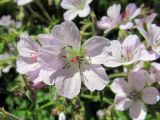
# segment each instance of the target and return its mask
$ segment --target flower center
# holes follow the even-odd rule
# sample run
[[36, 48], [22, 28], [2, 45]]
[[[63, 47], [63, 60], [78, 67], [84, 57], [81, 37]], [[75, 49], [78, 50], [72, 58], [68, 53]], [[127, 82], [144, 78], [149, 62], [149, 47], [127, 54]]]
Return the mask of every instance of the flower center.
[[137, 100], [141, 98], [141, 93], [140, 92], [132, 91], [128, 97], [133, 100], [135, 100], [133, 101]]
[[75, 64], [78, 64], [80, 59], [80, 58], [81, 57], [77, 56], [73, 58], [69, 61]]
[[72, 65], [80, 65], [83, 60], [84, 56], [84, 53], [82, 48], [78, 49], [74, 49], [72, 46], [68, 46], [63, 48], [65, 54], [61, 57], [63, 57], [65, 62], [66, 62], [66, 65], [62, 68], [68, 68]]
[[32, 62], [37, 62], [38, 55], [34, 53], [30, 53], [31, 58]]

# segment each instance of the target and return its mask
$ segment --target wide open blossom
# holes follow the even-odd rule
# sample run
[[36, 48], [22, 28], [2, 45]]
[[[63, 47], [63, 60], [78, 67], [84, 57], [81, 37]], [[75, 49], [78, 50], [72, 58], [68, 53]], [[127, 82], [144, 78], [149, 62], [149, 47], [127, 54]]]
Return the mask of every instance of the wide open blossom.
[[145, 105], [146, 104], [152, 105], [159, 101], [160, 96], [158, 90], [154, 87], [145, 87], [145, 84], [148, 78], [148, 75], [146, 75], [146, 71], [142, 70], [138, 70], [138, 71], [130, 73], [128, 77], [128, 82], [127, 82], [122, 78], [116, 78], [112, 84], [111, 87], [112, 91], [117, 94], [116, 95], [114, 100], [115, 106], [118, 110], [123, 111], [129, 108], [129, 113], [130, 117], [134, 120], [141, 120], [145, 119], [147, 112]]
[[90, 7], [89, 4], [93, 1], [91, 0], [62, 0], [61, 4], [62, 8], [67, 9], [67, 10], [64, 14], [64, 19], [67, 21], [73, 20], [78, 14], [79, 16], [80, 17], [87, 17], [85, 16], [89, 15], [90, 11]]
[[17, 5], [22, 6], [26, 5], [27, 4], [28, 4], [34, 0], [16, 0]]
[[120, 24], [120, 29], [130, 29], [134, 26], [133, 21], [133, 19], [137, 17], [139, 14], [140, 16], [141, 10], [141, 8], [137, 8], [137, 6], [133, 3], [129, 3], [131, 4], [128, 4], [125, 11], [123, 15], [124, 17], [123, 18], [124, 24], [123, 22], [121, 26]]
[[51, 43], [52, 41], [51, 37], [49, 38], [48, 36], [44, 35], [39, 35], [39, 39], [38, 39], [40, 44], [39, 45], [36, 41], [32, 40], [32, 38], [26, 34], [24, 34], [20, 36], [20, 41], [17, 46], [18, 52], [19, 52], [19, 56], [17, 60], [17, 70], [20, 74], [24, 74], [28, 76], [33, 82], [35, 85], [40, 82], [43, 82], [48, 85], [52, 84], [54, 83], [50, 83], [50, 77], [53, 72], [54, 71], [47, 71], [43, 69], [42, 68], [38, 61], [39, 57], [38, 52], [39, 54], [39, 50], [41, 47]]
[[154, 24], [147, 24], [147, 30], [146, 30], [142, 27], [138, 27], [139, 32], [141, 33], [147, 42], [147, 48], [151, 51], [153, 51], [157, 53], [158, 54], [160, 54], [160, 27]]
[[53, 36], [54, 40], [58, 43], [56, 45], [54, 44], [43, 47], [39, 52], [40, 56], [39, 62], [41, 63], [44, 69], [56, 72], [53, 75], [51, 80], [56, 82], [55, 83], [56, 89], [59, 94], [68, 98], [71, 98], [79, 94], [81, 86], [81, 81], [83, 81], [84, 85], [91, 91], [97, 90], [101, 90], [105, 87], [108, 82], [109, 79], [105, 72], [104, 68], [99, 64], [103, 64], [103, 60], [106, 56], [104, 54], [102, 60], [96, 57], [102, 54], [104, 48], [110, 45], [108, 40], [102, 37], [93, 37], [88, 40], [82, 45], [81, 44], [80, 38], [80, 34], [78, 29], [74, 23], [70, 21], [66, 21], [61, 24], [56, 26], [55, 25]]
[[116, 27], [117, 27], [117, 26], [121, 21], [121, 17], [122, 19], [120, 12], [121, 8], [120, 4], [116, 5], [115, 3], [114, 5], [110, 6], [107, 11], [107, 16], [103, 16], [100, 21], [97, 22], [98, 29], [99, 28], [105, 30], [105, 32], [108, 32]]
[[111, 41], [111, 45], [108, 50], [107, 48], [106, 51], [107, 53], [108, 51], [108, 56], [105, 60], [105, 64], [104, 65], [108, 67], [116, 67], [122, 65], [127, 65], [131, 64], [140, 60], [146, 61], [153, 60], [157, 58], [156, 54], [152, 53], [152, 54], [146, 51], [144, 46], [140, 41], [139, 37], [136, 35], [130, 35], [126, 37], [122, 44], [121, 45], [120, 41], [116, 40]]

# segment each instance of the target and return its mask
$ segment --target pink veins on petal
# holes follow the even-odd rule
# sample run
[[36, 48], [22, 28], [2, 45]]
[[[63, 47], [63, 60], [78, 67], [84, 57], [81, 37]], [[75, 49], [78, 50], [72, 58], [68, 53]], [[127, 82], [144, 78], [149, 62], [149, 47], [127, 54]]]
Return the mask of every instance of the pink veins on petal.
[[126, 60], [129, 61], [132, 57], [132, 47], [130, 46], [126, 46], [128, 47], [124, 47], [124, 48], [126, 52]]

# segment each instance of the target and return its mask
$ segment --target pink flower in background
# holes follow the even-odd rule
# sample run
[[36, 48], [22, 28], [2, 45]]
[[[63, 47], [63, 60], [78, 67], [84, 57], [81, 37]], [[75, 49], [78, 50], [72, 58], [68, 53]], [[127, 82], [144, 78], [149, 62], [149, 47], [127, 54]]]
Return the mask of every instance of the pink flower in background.
[[[4, 66], [3, 67], [3, 63], [1, 64], [0, 62], [0, 78], [2, 75], [2, 73], [8, 73], [13, 66], [9, 64]], [[0, 61], [3, 60], [7, 59], [13, 56], [13, 55], [6, 53], [2, 54], [0, 54]]]
[[155, 19], [157, 15], [156, 13], [153, 13], [143, 18], [138, 18], [134, 20], [135, 22], [138, 27], [142, 27], [146, 24], [152, 24], [152, 23]]
[[108, 57], [106, 57], [104, 65], [108, 67], [116, 67], [122, 65], [128, 65], [136, 62], [140, 60], [147, 61], [156, 59], [157, 57], [154, 53], [152, 54], [146, 51], [144, 46], [140, 41], [139, 37], [136, 35], [130, 35], [126, 37], [122, 44], [121, 45], [120, 41], [116, 40], [111, 41], [111, 45], [108, 50], [107, 48], [106, 51], [108, 53]]
[[0, 19], [0, 26], [4, 26], [7, 27], [11, 26], [15, 24], [15, 21], [11, 19], [11, 16], [9, 15], [3, 15]]
[[129, 3], [131, 4], [128, 4], [125, 11], [123, 15], [124, 16], [123, 19], [124, 23], [123, 21], [122, 25], [120, 25], [120, 29], [125, 29], [123, 30], [127, 29], [131, 29], [134, 25], [133, 23], [133, 19], [137, 17], [137, 16], [141, 14], [141, 8], [137, 8], [137, 6], [133, 3]]
[[62, 111], [59, 115], [58, 120], [66, 120], [66, 117], [64, 113]]
[[17, 4], [17, 5], [22, 6], [23, 6], [27, 4], [28, 4], [34, 0], [16, 0]]
[[50, 41], [52, 39], [48, 39], [48, 35], [46, 38], [45, 36], [47, 35], [39, 35], [39, 41], [41, 44], [42, 45], [38, 44], [36, 41], [32, 40], [32, 38], [26, 34], [24, 34], [20, 36], [20, 41], [17, 46], [18, 52], [19, 52], [19, 56], [17, 60], [17, 70], [19, 73], [27, 75], [33, 82], [35, 84], [40, 83], [38, 82], [43, 82], [49, 85], [54, 83], [52, 82], [51, 84], [50, 77], [52, 73], [53, 75], [53, 71], [47, 71], [41, 68], [41, 66], [38, 61], [39, 57], [39, 50], [41, 47], [42, 46], [40, 45], [44, 46], [51, 43], [54, 40]]
[[61, 4], [62, 8], [67, 9], [67, 10], [64, 14], [64, 19], [67, 21], [73, 20], [78, 14], [79, 16], [80, 17], [87, 17], [85, 16], [89, 15], [90, 11], [90, 7], [89, 4], [93, 1], [91, 0], [62, 0]]
[[150, 48], [150, 51], [157, 52], [155, 53], [160, 54], [160, 27], [154, 24], [147, 24], [147, 30], [146, 30], [142, 27], [137, 27], [139, 31], [143, 36], [147, 42], [147, 46], [149, 50]]
[[152, 84], [156, 82], [160, 83], [160, 64], [155, 62], [154, 62], [152, 63], [151, 64], [150, 71], [150, 75], [151, 81], [148, 83]]
[[121, 17], [122, 19], [120, 12], [121, 8], [120, 4], [116, 5], [115, 3], [114, 5], [110, 6], [107, 11], [107, 16], [103, 16], [100, 21], [97, 22], [98, 29], [99, 28], [105, 30], [106, 33], [113, 29], [113, 28], [117, 27], [117, 26], [121, 21]]
[[[81, 45], [80, 36], [79, 30], [73, 22], [66, 21], [61, 24], [56, 26], [55, 25], [53, 36], [57, 43], [56, 45], [49, 45], [42, 48], [39, 53], [40, 57], [39, 61], [42, 65], [44, 69], [49, 70], [55, 71], [55, 72], [52, 77], [52, 80], [55, 80], [55, 84], [57, 91], [59, 94], [68, 98], [72, 98], [77, 95], [79, 94], [81, 86], [81, 81], [84, 81], [83, 82], [87, 88], [91, 91], [97, 90], [101, 90], [105, 87], [109, 80], [108, 76], [103, 68], [100, 64], [103, 64], [103, 60], [106, 57], [103, 53], [105, 47], [109, 46], [110, 44], [108, 40], [102, 37], [95, 36], [86, 41], [83, 45]], [[101, 56], [102, 60], [97, 56]]]
[[114, 99], [115, 106], [118, 110], [123, 111], [129, 108], [129, 113], [130, 117], [134, 120], [144, 120], [146, 116], [147, 112], [145, 105], [145, 104], [149, 104], [151, 105], [155, 104], [159, 101], [160, 97], [158, 90], [154, 87], [145, 87], [145, 84], [148, 78], [148, 75], [146, 75], [146, 71], [140, 70], [138, 70], [138, 71], [130, 73], [128, 77], [128, 82], [127, 82], [122, 78], [116, 78], [113, 82], [111, 86], [112, 91], [115, 93], [116, 93], [115, 100]]

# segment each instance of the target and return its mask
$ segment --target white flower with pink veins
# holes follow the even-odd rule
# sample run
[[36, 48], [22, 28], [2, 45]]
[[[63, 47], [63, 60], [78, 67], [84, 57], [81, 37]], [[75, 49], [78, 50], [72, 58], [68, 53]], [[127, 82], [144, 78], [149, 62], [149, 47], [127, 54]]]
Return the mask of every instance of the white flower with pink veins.
[[105, 58], [105, 62], [104, 65], [108, 67], [116, 67], [122, 65], [128, 65], [134, 63], [138, 61], [148, 61], [153, 60], [157, 58], [157, 55], [154, 53], [149, 53], [146, 49], [145, 51], [145, 46], [141, 43], [139, 37], [136, 35], [131, 35], [127, 36], [123, 42], [124, 43], [120, 43], [120, 41], [116, 40], [111, 41], [111, 46], [106, 49], [107, 54], [108, 52], [108, 57]]
[[116, 95], [114, 100], [115, 106], [117, 109], [118, 110], [123, 111], [129, 108], [129, 113], [130, 117], [134, 120], [144, 120], [146, 116], [147, 112], [145, 105], [146, 104], [153, 105], [157, 103], [159, 101], [160, 97], [159, 91], [154, 87], [145, 87], [145, 84], [148, 80], [148, 76], [144, 70], [138, 70], [138, 71], [130, 73], [128, 77], [128, 82], [127, 82], [122, 78], [116, 78], [112, 84], [111, 87], [112, 91], [117, 94]]
[[[79, 30], [78, 29], [74, 23], [70, 21], [66, 21], [61, 24], [56, 26], [55, 25], [53, 36], [54, 39], [57, 44], [53, 44], [46, 46], [41, 49], [39, 53], [40, 57], [39, 61], [45, 70], [55, 71], [55, 73], [51, 76], [51, 80], [56, 82], [55, 83], [56, 89], [59, 94], [68, 98], [72, 98], [77, 95], [79, 94], [81, 86], [81, 80], [87, 88], [91, 91], [98, 90], [102, 90], [106, 86], [109, 81], [109, 79], [104, 69], [100, 64], [103, 64], [103, 60], [106, 56], [105, 54], [102, 54], [105, 48], [109, 46], [110, 44], [109, 40], [105, 39], [106, 38], [96, 36], [91, 38], [82, 44], [81, 43]], [[98, 58], [99, 55], [103, 56], [103, 59]]]
[[149, 50], [155, 52], [159, 55], [160, 55], [160, 27], [154, 24], [147, 24], [147, 29], [146, 31], [144, 27], [138, 27], [139, 32], [142, 34], [145, 39], [147, 43], [147, 46]]
[[91, 0], [62, 0], [61, 5], [61, 7], [67, 10], [64, 14], [64, 19], [67, 21], [73, 20], [78, 14], [79, 16], [80, 17], [87, 17], [85, 16], [89, 15], [90, 11], [90, 7], [89, 4], [93, 1]]
[[123, 19], [124, 22], [120, 25], [120, 29], [125, 29], [123, 30], [130, 29], [134, 26], [133, 21], [133, 19], [137, 17], [137, 16], [141, 14], [141, 8], [137, 8], [137, 6], [133, 3], [129, 3], [131, 4], [128, 4], [125, 11], [123, 15], [124, 16]]
[[39, 35], [38, 39], [39, 43], [33, 40], [29, 35], [25, 34], [24, 34], [20, 36], [20, 40], [17, 46], [17, 47], [19, 54], [17, 61], [17, 70], [20, 74], [24, 74], [28, 76], [30, 80], [32, 80], [34, 85], [38, 84], [38, 83], [42, 82], [48, 85], [55, 84], [50, 82], [50, 76], [52, 75], [53, 71], [47, 71], [43, 69], [38, 61], [39, 57], [39, 52], [40, 48], [46, 45], [51, 43], [53, 41], [51, 36], [49, 35]]
[[99, 28], [105, 30], [105, 34], [106, 33], [118, 26], [118, 25], [121, 21], [122, 16], [121, 16], [120, 12], [121, 8], [120, 4], [116, 5], [115, 3], [114, 5], [110, 6], [107, 11], [107, 16], [103, 16], [100, 21], [97, 22], [98, 29]]

